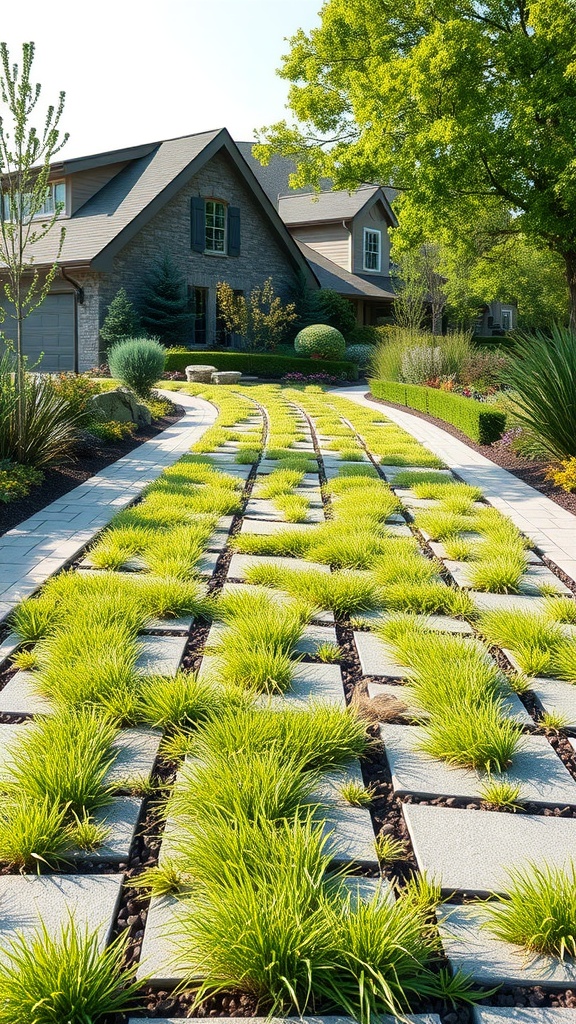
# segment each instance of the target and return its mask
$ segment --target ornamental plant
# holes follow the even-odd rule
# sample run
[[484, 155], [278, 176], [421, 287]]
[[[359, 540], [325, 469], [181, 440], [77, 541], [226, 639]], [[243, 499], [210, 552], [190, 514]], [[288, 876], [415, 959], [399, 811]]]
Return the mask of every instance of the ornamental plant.
[[343, 335], [335, 328], [325, 325], [316, 324], [303, 328], [297, 335], [294, 343], [295, 351], [299, 355], [320, 359], [331, 359], [338, 360], [344, 357], [346, 347]]
[[137, 393], [142, 398], [148, 397], [154, 384], [161, 378], [164, 369], [166, 358], [166, 352], [163, 346], [156, 340], [143, 338], [132, 338], [119, 343], [109, 351], [108, 356], [111, 374]]

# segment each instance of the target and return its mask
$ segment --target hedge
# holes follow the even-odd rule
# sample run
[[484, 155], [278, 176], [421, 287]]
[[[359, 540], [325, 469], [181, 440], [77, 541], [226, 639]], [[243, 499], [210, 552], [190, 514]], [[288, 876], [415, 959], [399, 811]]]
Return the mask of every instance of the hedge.
[[209, 351], [193, 351], [180, 348], [167, 349], [167, 356], [165, 370], [169, 372], [184, 372], [187, 365], [214, 365], [221, 371], [238, 370], [246, 374], [266, 378], [280, 378], [287, 373], [298, 372], [311, 375], [322, 372], [338, 377], [344, 377], [348, 380], [358, 380], [358, 364], [343, 360], [315, 360], [264, 353], [240, 352], [227, 350]]
[[406, 384], [392, 381], [372, 380], [370, 384], [372, 394], [376, 397], [423, 412], [449, 423], [456, 427], [473, 440], [481, 444], [490, 444], [501, 437], [506, 427], [506, 415], [472, 399], [424, 386]]

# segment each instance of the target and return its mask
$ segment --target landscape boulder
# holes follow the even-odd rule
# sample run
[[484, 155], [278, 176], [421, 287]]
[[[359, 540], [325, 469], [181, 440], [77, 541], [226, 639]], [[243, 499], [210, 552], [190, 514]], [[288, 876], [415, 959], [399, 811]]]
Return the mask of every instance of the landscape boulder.
[[216, 372], [217, 368], [215, 366], [205, 365], [188, 365], [185, 369], [187, 381], [193, 383], [211, 383], [212, 374]]
[[211, 373], [211, 382], [214, 384], [234, 384], [239, 382], [242, 376], [240, 371], [219, 371]]
[[126, 388], [122, 387], [93, 396], [90, 400], [90, 411], [99, 421], [134, 422], [138, 427], [151, 425], [152, 420], [151, 413], [147, 406], [141, 403], [133, 392]]

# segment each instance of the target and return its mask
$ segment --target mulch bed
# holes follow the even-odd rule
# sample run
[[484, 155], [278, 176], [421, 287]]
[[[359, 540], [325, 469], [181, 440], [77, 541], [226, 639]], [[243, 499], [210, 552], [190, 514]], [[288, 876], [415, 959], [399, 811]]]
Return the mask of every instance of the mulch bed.
[[135, 436], [113, 444], [103, 444], [96, 439], [94, 448], [80, 456], [74, 461], [45, 472], [44, 479], [41, 485], [33, 488], [29, 495], [25, 498], [0, 506], [0, 536], [28, 518], [122, 457], [136, 449], [142, 444], [152, 439], [183, 417], [185, 411], [176, 405], [176, 412], [154, 421], [151, 426], [140, 428]]
[[369, 400], [385, 407], [389, 406], [409, 413], [414, 416], [433, 424], [465, 443], [470, 448], [480, 453], [497, 465], [513, 474], [563, 508], [576, 515], [576, 493], [569, 493], [557, 487], [549, 480], [545, 479], [548, 463], [541, 460], [521, 458], [507, 447], [496, 445], [479, 445], [451, 424], [422, 412], [391, 402], [380, 400], [367, 391], [365, 397]]

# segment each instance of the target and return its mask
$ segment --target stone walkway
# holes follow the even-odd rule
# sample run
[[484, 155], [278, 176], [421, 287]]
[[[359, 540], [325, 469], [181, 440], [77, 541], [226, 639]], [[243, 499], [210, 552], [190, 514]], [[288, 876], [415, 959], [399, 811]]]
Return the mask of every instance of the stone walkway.
[[[217, 417], [216, 409], [207, 401], [178, 392], [177, 401], [185, 410], [185, 416], [174, 424], [32, 516], [0, 538], [0, 623], [4, 620], [19, 602], [39, 588], [43, 582], [77, 555], [88, 542], [121, 510], [132, 503], [146, 485], [158, 477], [165, 468], [175, 462], [197, 441]], [[166, 392], [164, 396], [174, 401], [174, 392]]]
[[406, 411], [366, 399], [366, 385], [360, 385], [352, 388], [339, 389], [333, 393], [371, 409], [385, 409], [385, 414], [445, 462], [466, 483], [481, 487], [485, 498], [513, 521], [518, 528], [533, 541], [538, 550], [552, 561], [572, 579], [576, 580], [576, 517], [513, 475], [444, 430]]

